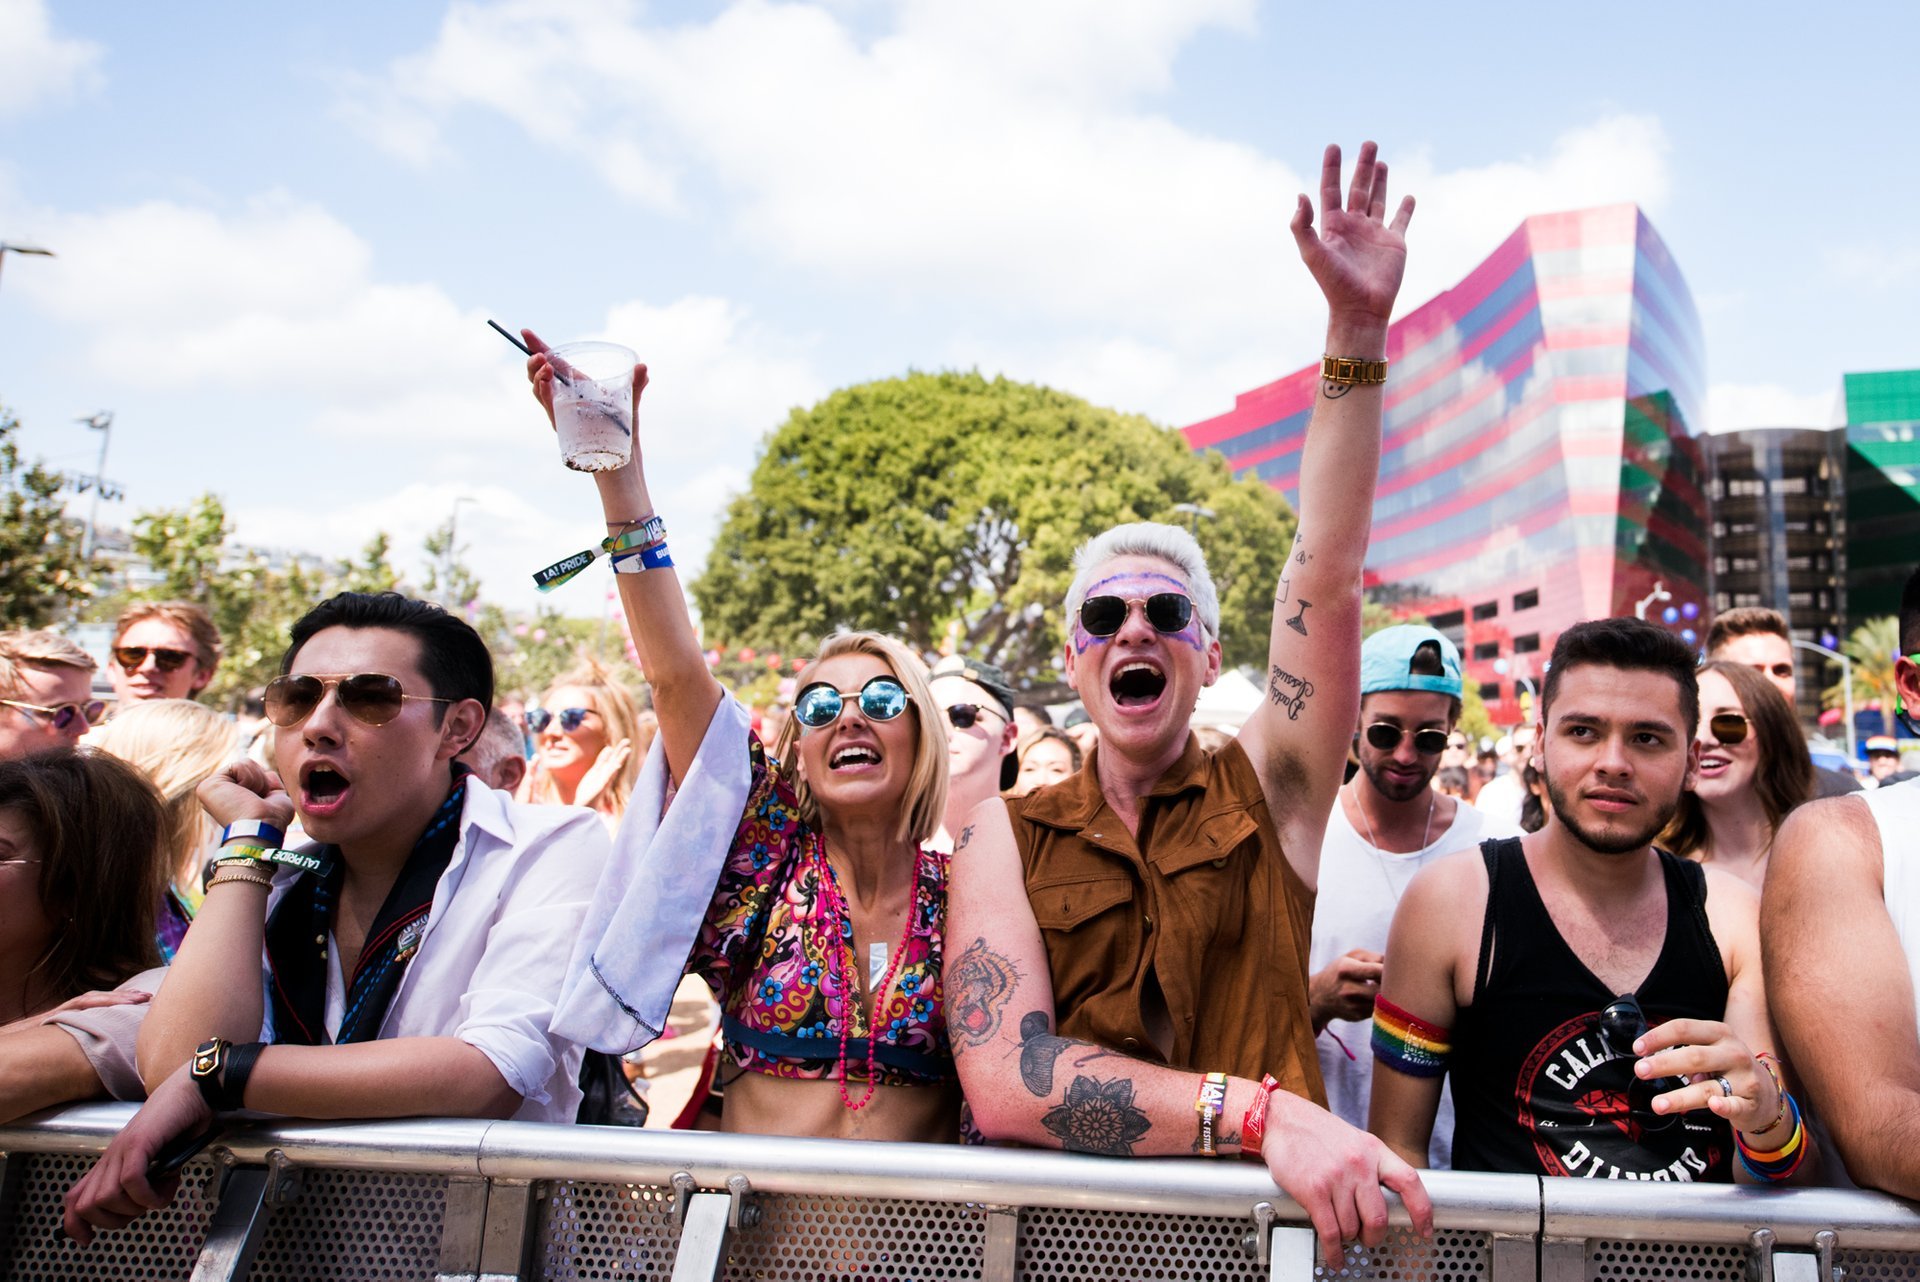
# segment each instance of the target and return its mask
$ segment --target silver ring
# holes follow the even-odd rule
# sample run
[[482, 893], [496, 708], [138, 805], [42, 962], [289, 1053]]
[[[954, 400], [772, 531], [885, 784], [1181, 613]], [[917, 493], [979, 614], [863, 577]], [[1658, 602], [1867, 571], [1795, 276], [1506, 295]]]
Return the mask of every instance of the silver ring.
[[1730, 1081], [1726, 1076], [1719, 1076], [1715, 1078], [1725, 1097], [1731, 1098], [1734, 1094], [1734, 1090]]

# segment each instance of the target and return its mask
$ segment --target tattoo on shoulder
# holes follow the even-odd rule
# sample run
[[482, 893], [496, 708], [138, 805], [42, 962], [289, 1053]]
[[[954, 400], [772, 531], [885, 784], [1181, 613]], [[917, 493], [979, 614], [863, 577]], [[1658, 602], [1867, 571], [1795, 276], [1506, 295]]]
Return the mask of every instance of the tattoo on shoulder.
[[1070, 1151], [1116, 1156], [1131, 1156], [1135, 1145], [1151, 1130], [1151, 1120], [1134, 1102], [1134, 1082], [1128, 1078], [1117, 1078], [1106, 1081], [1079, 1075], [1068, 1087], [1064, 1101], [1042, 1117], [1043, 1126]]
[[1338, 399], [1348, 394], [1356, 384], [1348, 383], [1339, 383], [1328, 380], [1323, 382], [1323, 394], [1326, 399]]
[[1269, 696], [1272, 703], [1286, 709], [1290, 720], [1296, 720], [1315, 691], [1312, 681], [1287, 672], [1276, 664], [1270, 667]]
[[968, 846], [974, 831], [974, 825], [967, 825], [962, 828], [954, 848], [956, 853]]
[[1056, 1063], [1063, 1054], [1076, 1049], [1085, 1052], [1074, 1059], [1072, 1067], [1081, 1068], [1096, 1060], [1110, 1057], [1123, 1058], [1095, 1044], [1054, 1034], [1051, 1019], [1044, 1011], [1036, 1010], [1026, 1014], [1021, 1020], [1021, 1049], [1020, 1064], [1023, 1083], [1031, 1095], [1037, 1098], [1046, 1098], [1052, 1094]]
[[956, 1050], [981, 1045], [993, 1037], [1001, 1026], [1003, 1006], [1020, 978], [1018, 970], [1011, 961], [988, 946], [980, 936], [944, 967], [943, 981], [949, 1036]]

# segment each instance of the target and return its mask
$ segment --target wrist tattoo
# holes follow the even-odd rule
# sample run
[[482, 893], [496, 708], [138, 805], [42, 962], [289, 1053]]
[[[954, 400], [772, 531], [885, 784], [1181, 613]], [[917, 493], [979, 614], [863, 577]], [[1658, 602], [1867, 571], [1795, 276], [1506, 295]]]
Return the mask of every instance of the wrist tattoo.
[[1296, 720], [1315, 691], [1312, 681], [1285, 671], [1276, 664], [1270, 667], [1269, 696], [1273, 704], [1287, 709], [1289, 720]]
[[1019, 971], [1010, 960], [988, 946], [980, 936], [946, 967], [943, 979], [948, 1006], [948, 1033], [956, 1052], [983, 1044], [998, 1032], [1005, 1003], [1020, 978]]
[[1351, 392], [1356, 384], [1348, 383], [1338, 383], [1331, 381], [1323, 381], [1323, 394], [1326, 399], [1339, 399]]

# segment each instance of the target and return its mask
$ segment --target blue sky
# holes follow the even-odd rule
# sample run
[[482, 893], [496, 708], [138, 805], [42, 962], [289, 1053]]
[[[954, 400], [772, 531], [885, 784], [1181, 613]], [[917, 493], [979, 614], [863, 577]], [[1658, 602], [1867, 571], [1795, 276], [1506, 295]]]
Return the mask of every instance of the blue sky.
[[[419, 538], [463, 496], [462, 531], [491, 595], [524, 605], [530, 572], [594, 536], [588, 481], [562, 470], [510, 350], [483, 320], [627, 342], [655, 368], [641, 435], [679, 560], [697, 563], [768, 429], [835, 386], [916, 368], [971, 367], [1037, 380], [1174, 425], [1197, 419], [1318, 354], [1318, 303], [1284, 226], [1324, 142], [1379, 138], [1399, 188], [1419, 196], [1403, 310], [1456, 280], [1529, 214], [1629, 199], [1642, 203], [1676, 254], [1704, 316], [1715, 427], [1828, 420], [1841, 371], [1919, 365], [1920, 231], [1907, 54], [1920, 30], [1911, 5], [1855, 5], [1823, 14], [1785, 5], [1377, 5], [1360, 12], [1225, 0], [818, 0], [817, 4], [345, 3], [304, 7], [0, 0], [0, 240], [49, 245], [57, 260], [6, 257], [0, 279], [0, 399], [23, 418], [28, 451], [84, 469], [92, 442], [73, 418], [103, 408], [117, 414], [108, 474], [128, 490], [114, 517], [218, 491], [249, 541], [345, 555], [383, 527], [417, 574]], [[600, 593], [582, 582], [558, 603], [591, 613]]]

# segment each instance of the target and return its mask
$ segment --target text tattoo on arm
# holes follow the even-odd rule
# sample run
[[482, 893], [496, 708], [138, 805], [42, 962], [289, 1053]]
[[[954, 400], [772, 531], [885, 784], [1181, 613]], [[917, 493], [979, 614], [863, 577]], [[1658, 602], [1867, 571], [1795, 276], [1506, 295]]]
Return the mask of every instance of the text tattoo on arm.
[[982, 1045], [993, 1037], [1001, 1025], [1003, 1008], [1019, 978], [1019, 972], [1010, 960], [989, 947], [980, 936], [945, 968], [943, 977], [949, 1036], [956, 1050]]
[[1286, 709], [1290, 720], [1296, 720], [1315, 691], [1312, 681], [1287, 672], [1277, 665], [1270, 667], [1269, 696], [1272, 703]]

